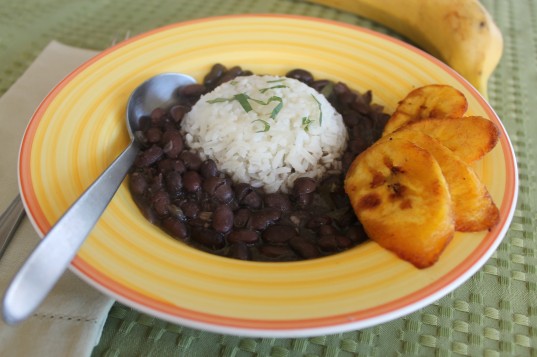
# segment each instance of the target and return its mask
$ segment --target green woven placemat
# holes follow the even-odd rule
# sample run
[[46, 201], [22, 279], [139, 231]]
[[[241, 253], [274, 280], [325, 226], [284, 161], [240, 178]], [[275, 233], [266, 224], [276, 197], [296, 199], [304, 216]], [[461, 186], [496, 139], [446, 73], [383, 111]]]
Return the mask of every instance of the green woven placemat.
[[[408, 316], [371, 328], [334, 335], [296, 339], [259, 339], [215, 334], [171, 324], [144, 314], [118, 303], [113, 306], [106, 322], [101, 340], [92, 352], [94, 356], [378, 356], [460, 356], [537, 356], [537, 240], [535, 234], [537, 211], [535, 138], [537, 134], [537, 100], [533, 99], [537, 86], [537, 0], [484, 0], [483, 4], [488, 8], [504, 34], [505, 46], [504, 55], [489, 84], [489, 99], [506, 127], [517, 154], [520, 179], [520, 197], [511, 228], [495, 254], [468, 282], [438, 301]], [[235, 13], [289, 13], [327, 18], [363, 26], [396, 36], [393, 32], [362, 18], [318, 5], [293, 0], [208, 0], [204, 1], [170, 0], [155, 2], [144, 0], [97, 0], [85, 2], [81, 0], [18, 1], [0, 0], [0, 95], [6, 91], [49, 42], [54, 39], [70, 45], [102, 50], [115, 41], [167, 24], [194, 18]]]

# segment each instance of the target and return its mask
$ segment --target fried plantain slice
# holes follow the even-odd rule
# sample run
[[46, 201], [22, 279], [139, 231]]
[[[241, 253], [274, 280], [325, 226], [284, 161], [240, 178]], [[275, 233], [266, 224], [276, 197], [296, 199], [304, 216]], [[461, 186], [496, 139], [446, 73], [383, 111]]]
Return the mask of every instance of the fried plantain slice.
[[455, 224], [455, 230], [459, 231], [472, 232], [480, 231], [490, 229], [499, 222], [499, 211], [497, 207], [494, 203], [487, 189], [470, 166], [463, 161], [452, 151], [439, 142], [428, 135], [421, 132], [410, 129], [401, 129], [387, 136], [384, 140], [389, 140], [389, 138], [397, 138], [407, 140], [426, 150], [431, 153], [438, 163], [446, 180], [452, 201]]
[[353, 162], [346, 176], [344, 187], [354, 209], [369, 237], [383, 247], [419, 268], [425, 268], [434, 264], [455, 233], [451, 201], [446, 181], [439, 165], [430, 153], [407, 140], [394, 138], [378, 142], [359, 155]]
[[418, 121], [427, 118], [459, 117], [464, 115], [468, 107], [467, 99], [462, 92], [449, 85], [433, 84], [414, 89], [402, 100], [399, 103], [396, 109], [386, 124], [383, 133], [384, 136], [410, 123]]
[[412, 123], [403, 128], [420, 131], [432, 137], [454, 152], [460, 159], [467, 163], [471, 163], [481, 158], [493, 149], [497, 143], [499, 138], [500, 132], [497, 126], [489, 120], [479, 116], [436, 119], [426, 119]]

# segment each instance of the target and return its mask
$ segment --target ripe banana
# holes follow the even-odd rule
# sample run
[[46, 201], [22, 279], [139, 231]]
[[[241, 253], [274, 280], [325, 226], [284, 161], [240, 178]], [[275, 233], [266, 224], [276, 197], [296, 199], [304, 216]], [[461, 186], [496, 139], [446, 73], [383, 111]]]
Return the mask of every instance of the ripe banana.
[[459, 73], [486, 97], [487, 93], [487, 82], [499, 61], [503, 50], [503, 39], [500, 31], [487, 11], [478, 0], [308, 0], [311, 2], [337, 8], [375, 21], [403, 35], [434, 56], [442, 60]]

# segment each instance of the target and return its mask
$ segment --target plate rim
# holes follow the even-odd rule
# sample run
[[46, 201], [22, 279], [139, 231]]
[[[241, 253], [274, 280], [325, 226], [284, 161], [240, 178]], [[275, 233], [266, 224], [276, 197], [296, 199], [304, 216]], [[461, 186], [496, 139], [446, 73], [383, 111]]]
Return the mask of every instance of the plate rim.
[[[124, 46], [143, 38], [171, 29], [192, 25], [198, 23], [239, 18], [259, 18], [292, 19], [327, 24], [331, 26], [344, 27], [354, 31], [363, 32], [403, 47], [425, 58], [463, 84], [476, 98], [480, 104], [495, 118], [494, 122], [500, 126], [507, 147], [502, 146], [503, 157], [512, 169], [512, 191], [503, 191], [504, 197], [509, 199], [506, 218], [500, 227], [495, 227], [497, 233], [495, 238], [488, 240], [486, 247], [479, 246], [481, 254], [480, 258], [471, 264], [466, 260], [451, 271], [452, 279], [425, 296], [402, 306], [370, 317], [364, 317], [345, 323], [322, 324], [316, 327], [288, 328], [245, 328], [240, 325], [232, 325], [208, 323], [204, 320], [171, 315], [151, 308], [118, 294], [113, 290], [100, 284], [81, 270], [85, 262], [77, 256], [70, 267], [78, 276], [91, 285], [129, 306], [134, 306], [139, 310], [166, 320], [192, 327], [220, 333], [228, 333], [255, 336], [309, 336], [368, 327], [400, 317], [426, 306], [457, 288], [476, 272], [494, 252], [507, 233], [513, 217], [518, 197], [518, 171], [515, 152], [503, 123], [493, 109], [475, 88], [442, 61], [415, 47], [394, 37], [360, 26], [332, 20], [300, 15], [278, 14], [239, 14], [207, 17], [170, 24], [142, 33], [101, 52], [78, 67], [70, 73], [49, 92], [32, 116], [25, 132], [20, 146], [17, 173], [22, 200], [27, 212], [32, 212], [24, 186], [32, 191], [32, 185], [27, 183], [28, 177], [23, 177], [22, 172], [23, 160], [30, 155], [30, 150], [24, 154], [23, 148], [28, 146], [27, 142], [39, 126], [39, 120], [46, 111], [48, 106], [67, 84], [88, 67], [102, 58]], [[41, 238], [50, 227], [39, 223], [31, 213], [27, 215]], [[235, 319], [230, 320], [249, 321], [246, 319]], [[428, 286], [419, 291], [429, 290]], [[204, 313], [194, 312], [198, 316]], [[352, 311], [355, 316], [359, 311]], [[319, 320], [315, 318], [304, 321]], [[461, 270], [458, 274], [452, 272]], [[366, 310], [378, 309], [374, 307]], [[348, 320], [349, 314], [345, 314]]]

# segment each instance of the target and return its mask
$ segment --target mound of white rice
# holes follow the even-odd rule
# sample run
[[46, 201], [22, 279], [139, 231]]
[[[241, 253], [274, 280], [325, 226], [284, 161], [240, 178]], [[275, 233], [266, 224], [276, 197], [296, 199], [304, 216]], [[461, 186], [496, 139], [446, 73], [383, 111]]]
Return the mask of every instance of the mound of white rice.
[[300, 81], [284, 77], [270, 76], [245, 76], [223, 84], [201, 98], [183, 120], [182, 127], [188, 145], [205, 159], [210, 157], [216, 162], [219, 169], [227, 173], [237, 182], [248, 183], [255, 187], [263, 187], [267, 192], [288, 191], [296, 178], [304, 176], [320, 178], [329, 170], [341, 170], [340, 158], [346, 146], [347, 132], [341, 116], [321, 94]]

